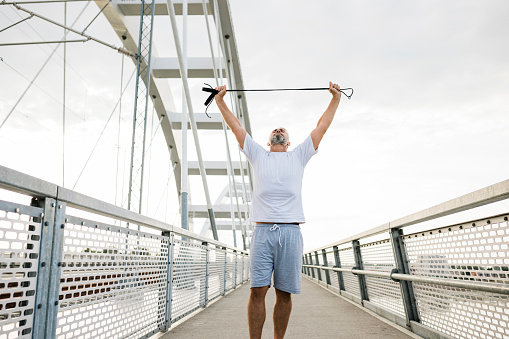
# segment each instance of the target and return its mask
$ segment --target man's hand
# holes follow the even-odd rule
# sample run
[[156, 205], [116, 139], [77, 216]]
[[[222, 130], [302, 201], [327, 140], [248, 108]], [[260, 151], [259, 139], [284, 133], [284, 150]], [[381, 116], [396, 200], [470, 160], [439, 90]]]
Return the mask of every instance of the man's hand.
[[339, 100], [341, 96], [340, 87], [339, 85], [331, 82], [329, 82], [329, 91], [335, 99], [337, 97]]
[[216, 87], [215, 90], [217, 90], [219, 93], [215, 96], [216, 102], [219, 98], [220, 99], [222, 100], [226, 93], [226, 86], [223, 85], [223, 86]]

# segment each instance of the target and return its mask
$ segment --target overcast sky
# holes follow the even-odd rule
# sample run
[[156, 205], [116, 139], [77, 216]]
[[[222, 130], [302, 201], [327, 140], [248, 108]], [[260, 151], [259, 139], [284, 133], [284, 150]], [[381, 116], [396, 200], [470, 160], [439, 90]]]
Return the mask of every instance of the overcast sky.
[[[249, 1], [231, 1], [231, 11], [245, 88], [324, 87], [331, 81], [356, 89], [352, 100], [342, 99], [335, 119], [305, 173], [303, 188], [304, 206], [307, 223], [302, 226], [306, 251], [509, 178], [509, 149], [509, 3], [505, 1]], [[115, 52], [92, 42], [68, 45], [67, 105], [66, 164], [66, 186], [73, 186], [92, 148], [119, 98], [121, 57]], [[58, 184], [62, 184], [62, 105], [62, 47], [45, 71], [8, 121], [0, 130], [1, 164]], [[271, 130], [279, 126], [288, 128], [294, 147], [311, 132], [330, 100], [330, 93], [324, 92], [247, 93], [247, 99], [254, 139], [264, 146]], [[31, 79], [55, 46], [0, 47], [0, 118], [4, 119], [28, 83], [19, 73]], [[115, 112], [97, 151], [75, 189], [114, 202], [118, 117]], [[170, 196], [171, 207], [165, 215], [154, 211], [164, 196], [169, 166], [163, 137], [158, 133], [153, 142], [157, 161], [152, 164], [155, 197], [147, 213], [172, 222], [178, 219], [178, 207]], [[32, 27], [46, 40], [61, 38], [62, 30], [31, 19], [31, 27], [24, 23], [0, 34], [0, 41], [41, 40]], [[168, 18], [155, 22], [159, 56], [174, 56]], [[207, 56], [208, 48], [205, 32], [193, 17], [189, 25], [198, 25], [190, 33], [189, 56]], [[124, 98], [121, 140], [129, 140], [134, 88], [131, 83]], [[104, 18], [100, 17], [87, 32], [119, 46], [120, 42]], [[205, 157], [224, 149], [224, 139], [204, 133], [203, 138]], [[14, 9], [0, 5], [0, 29], [20, 19]], [[30, 6], [62, 22], [63, 5]], [[205, 203], [198, 177], [191, 180], [194, 203]], [[99, 10], [92, 3], [76, 25], [83, 28]], [[203, 97], [198, 81], [191, 83], [197, 110], [201, 110]], [[69, 4], [68, 23], [73, 21], [85, 4]], [[177, 110], [181, 107], [180, 84], [170, 81]], [[124, 87], [134, 68], [132, 62], [126, 59], [124, 70]], [[211, 179], [215, 195], [224, 185]], [[169, 186], [171, 196], [177, 195], [172, 181]], [[129, 142], [120, 141], [125, 154]], [[231, 138], [233, 154], [238, 158], [238, 153]], [[120, 156], [121, 177], [125, 160]], [[507, 212], [509, 205], [503, 202], [501, 208]], [[209, 111], [218, 112], [213, 104]]]

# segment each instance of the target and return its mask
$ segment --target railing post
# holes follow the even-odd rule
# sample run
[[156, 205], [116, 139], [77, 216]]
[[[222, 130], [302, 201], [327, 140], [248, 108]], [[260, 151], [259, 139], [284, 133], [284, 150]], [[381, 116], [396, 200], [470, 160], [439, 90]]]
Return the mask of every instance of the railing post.
[[39, 266], [37, 269], [37, 282], [36, 297], [34, 311], [34, 322], [32, 336], [35, 339], [44, 338], [46, 321], [46, 316], [48, 307], [53, 307], [48, 305], [48, 295], [50, 268], [55, 217], [56, 200], [48, 198], [42, 199], [32, 198], [31, 206], [44, 207], [43, 218], [34, 217], [33, 222], [41, 222], [41, 233], [39, 253]]
[[[339, 251], [337, 246], [333, 246], [334, 255], [335, 259], [335, 267], [337, 268], [341, 268], [341, 263], [340, 258]], [[338, 285], [340, 286], [338, 286], [340, 290], [345, 290], [344, 282], [343, 278], [343, 274], [341, 271], [337, 271]]]
[[[312, 262], [310, 262], [309, 257], [310, 256], [306, 254], [305, 256], [306, 260], [306, 262], [308, 265], [312, 265]], [[309, 267], [307, 267], [308, 276], [311, 277], [312, 277], [312, 271], [313, 269]]]
[[[363, 270], [363, 264], [360, 246], [360, 244], [358, 240], [354, 240], [353, 242], [352, 240], [352, 245], [354, 253], [356, 267], [354, 268], [361, 270]], [[361, 299], [364, 300], [369, 301], [369, 298], [367, 288], [366, 279], [365, 275], [361, 274], [356, 275], [358, 278], [361, 295]]]
[[[310, 267], [306, 267], [306, 271], [308, 276], [311, 277], [312, 273], [311, 275], [312, 269]], [[309, 259], [308, 255], [304, 255], [304, 257], [306, 264], [310, 265]]]
[[241, 283], [245, 282], [244, 281], [244, 272], [245, 266], [244, 253], [240, 253], [241, 263]]
[[242, 259], [243, 267], [242, 280], [244, 283], [247, 279], [247, 271], [246, 258], [246, 254], [244, 253], [242, 253]]
[[[309, 253], [308, 256], [309, 257], [309, 261], [310, 265], [313, 265], [313, 261], [311, 253]], [[312, 275], [311, 273], [312, 278], [315, 278], [315, 268], [312, 268], [311, 271]]]
[[321, 270], [319, 267], [320, 266], [319, 261], [318, 251], [315, 251], [315, 257], [316, 261], [317, 271], [318, 280], [321, 281], [322, 281]]
[[206, 307], [208, 303], [208, 299], [209, 281], [209, 251], [208, 243], [206, 242], [202, 242], [202, 246], [206, 246], [205, 252], [206, 250], [206, 263], [205, 274], [204, 299], [204, 303], [203, 307]]
[[48, 286], [49, 285], [46, 315], [46, 319], [45, 338], [56, 338], [57, 319], [59, 303], [60, 282], [63, 252], [63, 246], [65, 222], [65, 218], [66, 204], [59, 201], [55, 201], [56, 206], [55, 215], [53, 226], [53, 240], [50, 265], [49, 279]]
[[[410, 327], [410, 321], [420, 322], [417, 306], [415, 295], [413, 289], [412, 281], [406, 281], [400, 280], [400, 285], [406, 317], [406, 324], [409, 329]], [[402, 237], [403, 233], [401, 229], [390, 229], [392, 247], [397, 267], [399, 273], [407, 274], [411, 274], [409, 269], [407, 256], [405, 246]]]
[[237, 272], [237, 251], [235, 250], [233, 250], [235, 261], [235, 268], [233, 280], [233, 288], [236, 289]]
[[[322, 266], [328, 267], [327, 257], [326, 250], [324, 249], [322, 249], [322, 254], [324, 265]], [[325, 274], [326, 280], [327, 285], [331, 285], [330, 273], [329, 270], [325, 270]]]
[[169, 236], [168, 252], [167, 273], [168, 280], [167, 282], [166, 301], [165, 324], [165, 329], [167, 330], [171, 327], [172, 313], [172, 299], [173, 285], [174, 251], [174, 234], [170, 232], [163, 232], [163, 236]]
[[228, 255], [227, 248], [225, 247], [221, 248], [225, 251], [224, 270], [223, 288], [223, 294], [222, 292], [223, 297], [226, 293], [227, 289], [226, 290], [227, 272], [227, 253]]

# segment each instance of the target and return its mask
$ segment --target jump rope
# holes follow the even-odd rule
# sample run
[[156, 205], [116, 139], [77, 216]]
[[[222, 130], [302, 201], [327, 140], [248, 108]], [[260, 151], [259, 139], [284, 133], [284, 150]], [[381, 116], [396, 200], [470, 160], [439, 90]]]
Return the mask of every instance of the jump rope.
[[[323, 88], [295, 88], [273, 89], [256, 89], [252, 90], [240, 89], [234, 89], [226, 90], [226, 92], [257, 92], [280, 91], [301, 91], [324, 90], [329, 90], [329, 87], [325, 87]], [[202, 91], [211, 93], [207, 99], [204, 104], [206, 107], [205, 112], [208, 117], [211, 118], [207, 112], [208, 108], [213, 101], [215, 96], [220, 92], [210, 85], [205, 83], [209, 87], [202, 87]], [[342, 93], [350, 100], [353, 95], [353, 88], [345, 88], [338, 90]], [[348, 90], [350, 94], [346, 93]]]

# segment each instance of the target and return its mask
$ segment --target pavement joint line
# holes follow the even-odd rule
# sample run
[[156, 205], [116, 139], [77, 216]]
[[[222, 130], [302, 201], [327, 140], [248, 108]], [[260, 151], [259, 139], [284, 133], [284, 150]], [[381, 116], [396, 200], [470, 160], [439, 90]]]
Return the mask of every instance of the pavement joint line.
[[312, 279], [307, 277], [308, 276], [303, 275], [303, 277], [320, 287], [334, 295], [340, 298], [361, 309], [370, 315], [392, 327], [413, 338], [418, 339], [422, 339], [422, 337], [391, 321], [387, 319], [368, 309], [362, 305], [355, 302], [337, 293], [323, 285]]

